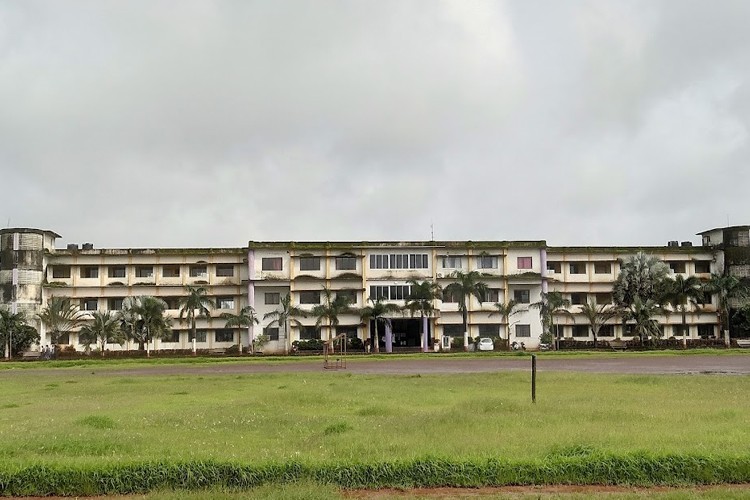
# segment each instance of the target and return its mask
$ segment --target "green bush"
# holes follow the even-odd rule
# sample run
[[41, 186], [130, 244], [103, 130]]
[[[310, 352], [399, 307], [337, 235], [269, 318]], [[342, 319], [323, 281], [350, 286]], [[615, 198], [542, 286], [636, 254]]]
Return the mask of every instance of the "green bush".
[[308, 340], [301, 340], [295, 341], [291, 344], [295, 347], [300, 351], [323, 351], [324, 347], [324, 341], [320, 339], [312, 339]]

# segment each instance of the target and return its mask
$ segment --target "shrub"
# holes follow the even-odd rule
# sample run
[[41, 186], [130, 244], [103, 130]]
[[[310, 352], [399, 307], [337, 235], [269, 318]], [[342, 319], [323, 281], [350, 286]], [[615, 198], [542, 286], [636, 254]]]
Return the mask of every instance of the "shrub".
[[291, 344], [294, 346], [300, 351], [322, 351], [324, 348], [324, 341], [320, 339], [312, 339], [308, 340], [301, 340], [295, 341]]

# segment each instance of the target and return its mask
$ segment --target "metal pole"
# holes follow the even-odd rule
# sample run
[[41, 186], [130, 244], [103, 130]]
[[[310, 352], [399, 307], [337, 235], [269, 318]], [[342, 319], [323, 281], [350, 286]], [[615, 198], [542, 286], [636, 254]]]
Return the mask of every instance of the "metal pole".
[[537, 358], [536, 354], [532, 354], [532, 383], [531, 387], [532, 399], [532, 403], [536, 403], [536, 364]]

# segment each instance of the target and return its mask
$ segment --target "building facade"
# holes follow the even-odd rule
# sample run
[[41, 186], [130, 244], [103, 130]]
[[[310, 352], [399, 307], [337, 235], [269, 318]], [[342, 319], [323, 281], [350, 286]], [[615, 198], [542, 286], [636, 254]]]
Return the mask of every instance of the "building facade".
[[[119, 311], [126, 296], [152, 295], [164, 300], [174, 321], [172, 337], [157, 340], [155, 349], [190, 349], [189, 324], [179, 321], [179, 301], [188, 285], [204, 287], [217, 306], [208, 318], [197, 318], [197, 348], [226, 348], [238, 344], [247, 349], [251, 339], [264, 332], [270, 340], [263, 350], [267, 352], [287, 352], [295, 340], [324, 339], [342, 333], [367, 341], [385, 351], [450, 348], [451, 339], [464, 336], [463, 320], [456, 298], [448, 295], [434, 301], [435, 314], [424, 321], [406, 314], [392, 314], [388, 325], [363, 324], [358, 314], [343, 314], [334, 329], [309, 315], [299, 317], [286, 328], [263, 317], [281, 307], [282, 299], [289, 294], [292, 304], [309, 313], [312, 308], [338, 296], [345, 296], [355, 309], [363, 307], [377, 299], [403, 306], [410, 293], [410, 281], [432, 281], [446, 288], [454, 271], [477, 271], [490, 290], [482, 302], [471, 296], [468, 302], [468, 337], [497, 337], [525, 343], [528, 348], [538, 346], [542, 330], [538, 307], [543, 292], [556, 291], [571, 301], [571, 308], [559, 320], [561, 337], [586, 340], [592, 337], [580, 307], [587, 302], [612, 303], [612, 287], [624, 259], [642, 250], [668, 263], [672, 273], [705, 279], [726, 269], [747, 277], [748, 225], [701, 232], [702, 246], [673, 242], [663, 247], [552, 247], [541, 241], [299, 242], [250, 242], [243, 248], [133, 249], [96, 249], [91, 243], [55, 248], [56, 232], [27, 228], [0, 229], [0, 302], [17, 311], [23, 311], [41, 334], [41, 345], [50, 344], [49, 334], [36, 316], [53, 296], [67, 297], [78, 306], [85, 318], [97, 310]], [[719, 335], [715, 298], [699, 306], [689, 305], [687, 337], [694, 339]], [[247, 329], [227, 329], [221, 313], [236, 313], [248, 305], [254, 308], [260, 323]], [[613, 319], [598, 335], [605, 340], [633, 336], [628, 327]], [[658, 318], [666, 337], [680, 334], [681, 315], [670, 312]], [[495, 303], [505, 303], [512, 298], [520, 305], [508, 321], [496, 313]], [[62, 341], [80, 348], [76, 331]], [[135, 348], [131, 344], [107, 346], [111, 350]]]

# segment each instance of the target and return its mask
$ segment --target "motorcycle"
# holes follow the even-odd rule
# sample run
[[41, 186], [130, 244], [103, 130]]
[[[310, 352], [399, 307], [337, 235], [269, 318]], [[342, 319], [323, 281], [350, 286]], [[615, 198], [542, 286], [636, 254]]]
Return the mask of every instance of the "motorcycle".
[[516, 342], [514, 341], [511, 345], [511, 349], [514, 351], [524, 351], [526, 350], [525, 345], [525, 343], [521, 342], [522, 343]]

